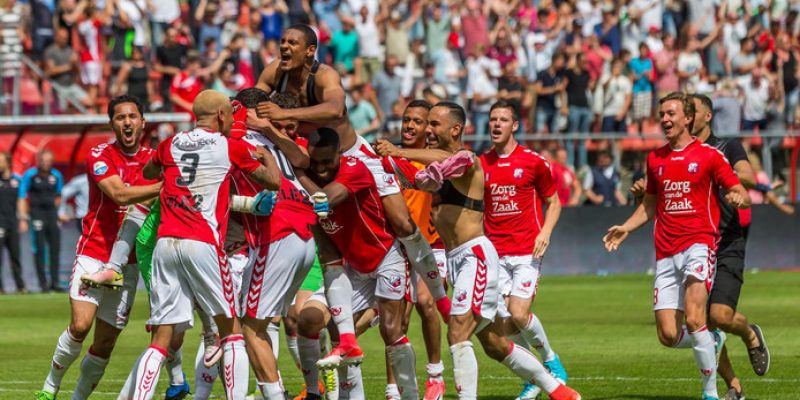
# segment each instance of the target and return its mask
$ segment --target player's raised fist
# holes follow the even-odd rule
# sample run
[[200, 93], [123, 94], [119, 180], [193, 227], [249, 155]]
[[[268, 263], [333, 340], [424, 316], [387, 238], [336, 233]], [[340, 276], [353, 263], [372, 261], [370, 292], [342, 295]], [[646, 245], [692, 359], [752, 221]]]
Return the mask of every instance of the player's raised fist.
[[607, 234], [603, 238], [603, 240], [605, 247], [609, 252], [617, 250], [621, 244], [627, 237], [629, 235], [629, 231], [625, 229], [621, 226], [615, 225], [608, 229]]

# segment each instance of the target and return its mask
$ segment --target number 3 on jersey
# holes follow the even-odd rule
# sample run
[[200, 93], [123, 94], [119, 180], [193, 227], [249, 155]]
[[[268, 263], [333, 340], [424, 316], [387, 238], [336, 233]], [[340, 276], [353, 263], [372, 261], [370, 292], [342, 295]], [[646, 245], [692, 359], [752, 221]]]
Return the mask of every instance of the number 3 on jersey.
[[190, 164], [185, 166], [181, 170], [182, 175], [189, 175], [184, 178], [183, 176], [179, 177], [176, 181], [177, 185], [185, 187], [191, 185], [195, 181], [196, 177], [197, 168], [199, 163], [199, 155], [195, 153], [186, 153], [181, 156], [181, 162]]

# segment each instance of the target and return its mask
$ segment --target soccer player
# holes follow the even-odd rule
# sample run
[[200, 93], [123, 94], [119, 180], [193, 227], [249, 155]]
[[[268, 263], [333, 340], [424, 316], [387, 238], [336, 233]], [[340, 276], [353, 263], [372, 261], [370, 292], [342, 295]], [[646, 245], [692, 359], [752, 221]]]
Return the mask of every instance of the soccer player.
[[448, 326], [448, 340], [453, 358], [455, 382], [460, 399], [476, 399], [478, 390], [478, 366], [471, 340], [473, 334], [477, 336], [488, 356], [500, 362], [525, 381], [535, 383], [554, 399], [580, 399], [580, 394], [558, 382], [530, 352], [505, 338], [503, 324], [495, 319], [499, 301], [499, 260], [493, 245], [484, 235], [483, 221], [484, 207], [484, 170], [480, 161], [473, 153], [463, 150], [462, 137], [466, 116], [463, 108], [455, 103], [441, 102], [433, 107], [428, 116], [427, 134], [430, 145], [439, 151], [424, 150], [406, 151], [409, 159], [440, 158], [415, 175], [416, 187], [434, 192], [433, 222], [447, 249], [448, 280], [453, 286], [452, 308]]
[[[410, 302], [404, 315], [403, 330], [407, 332], [412, 304], [420, 315], [422, 331], [428, 358], [426, 369], [428, 375], [424, 399], [429, 400], [443, 399], [445, 388], [443, 376], [444, 366], [441, 359], [441, 327], [433, 298], [416, 271], [410, 276], [412, 280], [409, 289]], [[427, 147], [425, 131], [427, 126], [427, 116], [432, 104], [424, 100], [413, 100], [406, 106], [402, 117], [401, 138], [402, 148], [398, 148], [387, 141], [379, 141], [377, 148], [383, 157], [384, 168], [397, 176], [400, 182], [413, 181], [414, 173], [425, 168], [423, 164], [400, 159], [389, 159], [388, 154], [400, 155], [403, 149], [423, 149]], [[410, 184], [402, 184], [402, 191], [413, 220], [432, 247], [442, 279], [446, 276], [446, 259], [443, 245], [431, 221], [431, 211], [432, 197], [430, 193], [413, 189]], [[391, 368], [391, 364], [387, 362], [387, 375], [389, 379], [386, 391], [387, 399], [392, 400], [400, 396]], [[410, 176], [406, 176], [403, 170], [395, 170], [395, 165], [406, 162]]]
[[[284, 391], [278, 375], [277, 361], [274, 356], [272, 345], [277, 346], [277, 336], [274, 344], [264, 335], [272, 318], [286, 315], [290, 305], [310, 269], [315, 257], [315, 246], [309, 225], [316, 224], [316, 216], [313, 211], [309, 194], [300, 183], [293, 167], [283, 152], [266, 134], [276, 135], [281, 133], [268, 121], [257, 117], [254, 109], [260, 102], [269, 101], [269, 95], [261, 89], [251, 88], [238, 93], [236, 98], [247, 110], [251, 117], [247, 122], [247, 134], [241, 140], [252, 152], [258, 147], [267, 149], [275, 158], [282, 175], [275, 208], [270, 216], [243, 215], [244, 229], [250, 250], [250, 263], [245, 270], [242, 323], [250, 361], [256, 375], [258, 387], [266, 399], [283, 399]], [[237, 171], [234, 175], [234, 186], [237, 193], [243, 196], [254, 196], [260, 192], [260, 187], [243, 172]]]
[[[320, 128], [309, 136], [310, 167], [300, 179], [304, 186], [318, 198], [324, 196], [324, 201], [316, 200], [315, 210], [320, 214], [320, 226], [346, 262], [338, 261], [337, 267], [325, 266], [337, 272], [336, 280], [350, 280], [353, 289], [334, 289], [328, 286], [327, 290], [339, 290], [336, 296], [345, 297], [347, 301], [339, 301], [343, 308], [329, 304], [332, 316], [339, 314], [359, 315], [353, 314], [369, 308], [376, 301], [380, 316], [380, 332], [397, 378], [400, 393], [404, 399], [418, 399], [414, 351], [401, 328], [405, 309], [404, 299], [407, 281], [406, 274], [406, 260], [394, 233], [387, 223], [377, 187], [366, 165], [357, 158], [341, 155], [339, 137], [332, 128]], [[315, 381], [306, 381], [308, 392]], [[323, 241], [319, 247], [327, 245]]]
[[706, 307], [715, 272], [717, 243], [719, 239], [719, 199], [716, 194], [722, 187], [725, 191], [724, 201], [738, 208], [750, 207], [750, 198], [722, 153], [718, 149], [694, 139], [691, 135], [695, 114], [695, 104], [687, 95], [675, 92], [668, 95], [660, 100], [661, 125], [668, 144], [648, 154], [646, 177], [646, 193], [642, 202], [624, 224], [612, 226], [603, 239], [606, 249], [616, 251], [629, 234], [655, 217], [656, 274], [654, 288], [654, 306], [658, 336], [664, 346], [679, 348], [692, 348], [702, 379], [703, 399], [718, 399], [716, 380], [717, 365], [715, 356], [724, 342], [724, 335], [709, 331], [706, 324]]
[[80, 354], [84, 340], [96, 319], [94, 339], [81, 365], [81, 373], [73, 399], [86, 399], [103, 375], [118, 336], [127, 323], [131, 307], [134, 300], [138, 275], [135, 266], [127, 265], [123, 271], [128, 278], [120, 290], [116, 291], [90, 287], [80, 281], [81, 274], [97, 272], [109, 258], [123, 218], [125, 207], [154, 198], [161, 188], [161, 183], [143, 178], [142, 169], [153, 154], [152, 150], [140, 146], [140, 140], [145, 123], [142, 104], [137, 98], [124, 95], [113, 99], [108, 106], [108, 114], [111, 128], [115, 135], [116, 141], [110, 144], [102, 144], [90, 150], [87, 160], [90, 189], [89, 211], [83, 221], [83, 233], [79, 240], [70, 286], [71, 321], [69, 327], [59, 337], [49, 373], [41, 391], [36, 392], [36, 400], [53, 400], [58, 392], [64, 374]]
[[[766, 375], [770, 362], [770, 356], [759, 325], [749, 325], [746, 316], [736, 311], [743, 281], [746, 236], [740, 223], [738, 210], [724, 202], [724, 191], [720, 191], [720, 240], [718, 246], [716, 272], [709, 300], [709, 327], [713, 329], [719, 327], [724, 331], [741, 337], [747, 349], [754, 372], [760, 376]], [[744, 187], [765, 191], [770, 189], [756, 184], [754, 172], [743, 147], [738, 139], [727, 139], [716, 137], [711, 130], [713, 104], [707, 96], [695, 94], [690, 96], [694, 103], [696, 112], [692, 135], [699, 141], [715, 147], [723, 153]], [[742, 386], [734, 372], [725, 345], [722, 350], [719, 361], [718, 372], [729, 388], [725, 398], [736, 400], [744, 397]], [[643, 178], [632, 187], [632, 192], [638, 196], [644, 195], [645, 182]]]
[[[543, 257], [549, 245], [551, 235], [560, 216], [561, 206], [552, 177], [549, 163], [541, 156], [519, 144], [512, 135], [518, 128], [519, 122], [513, 104], [500, 100], [490, 107], [489, 130], [493, 148], [480, 157], [484, 172], [484, 201], [486, 205], [484, 224], [486, 235], [495, 247], [499, 257], [499, 288], [502, 296], [499, 313], [506, 322], [505, 333], [510, 337], [520, 336], [514, 342], [529, 344], [537, 349], [547, 370], [563, 383], [567, 382], [567, 374], [558, 356], [552, 349], [540, 320], [530, 310], [538, 288]], [[541, 390], [534, 385], [527, 382], [517, 399], [535, 399]], [[531, 221], [531, 224], [521, 224], [520, 221]]]
[[145, 177], [163, 176], [165, 183], [160, 195], [162, 219], [158, 232], [158, 241], [154, 250], [150, 300], [151, 314], [149, 322], [153, 327], [152, 344], [144, 351], [135, 365], [136, 377], [132, 398], [149, 400], [153, 396], [157, 380], [176, 326], [191, 323], [194, 302], [216, 321], [223, 344], [223, 366], [226, 397], [239, 400], [247, 394], [248, 374], [248, 358], [236, 310], [230, 271], [223, 248], [229, 210], [229, 178], [235, 169], [243, 170], [266, 190], [279, 189], [280, 173], [271, 155], [262, 152], [252, 153], [241, 143], [228, 138], [233, 123], [232, 106], [228, 98], [219, 92], [208, 90], [199, 94], [193, 106], [198, 125], [191, 131], [178, 133], [160, 144], [156, 154], [143, 171]]
[[[339, 135], [344, 155], [358, 158], [367, 165], [378, 187], [387, 219], [405, 250], [411, 265], [423, 279], [437, 302], [437, 307], [443, 316], [448, 315], [449, 303], [442, 281], [437, 272], [436, 261], [430, 246], [411, 218], [394, 176], [385, 172], [371, 145], [355, 133], [346, 114], [345, 95], [339, 74], [332, 68], [318, 63], [314, 58], [317, 46], [317, 35], [308, 25], [298, 24], [287, 28], [281, 39], [281, 57], [266, 67], [260, 76], [257, 87], [270, 93], [289, 93], [299, 98], [303, 107], [292, 109], [283, 109], [273, 103], [261, 103], [258, 108], [258, 115], [273, 121], [297, 120], [334, 129]], [[362, 353], [355, 340], [346, 333], [340, 347], [334, 348], [325, 363], [336, 364], [343, 358], [359, 358]], [[353, 332], [352, 317], [334, 319], [342, 332]], [[324, 269], [325, 276], [334, 272]], [[330, 299], [332, 307], [340, 306]], [[325, 277], [327, 283], [332, 277]]]

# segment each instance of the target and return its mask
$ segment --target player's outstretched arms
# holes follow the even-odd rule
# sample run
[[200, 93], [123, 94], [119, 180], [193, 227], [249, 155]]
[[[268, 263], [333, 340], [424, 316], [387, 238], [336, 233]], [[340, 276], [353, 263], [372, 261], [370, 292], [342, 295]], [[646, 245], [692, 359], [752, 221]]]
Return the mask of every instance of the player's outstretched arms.
[[[153, 184], [140, 186], [126, 186], [120, 177], [115, 175], [102, 180], [98, 184], [101, 191], [114, 201], [118, 205], [125, 206], [143, 202], [155, 198], [159, 193], [162, 186], [162, 182], [158, 182]], [[153, 178], [146, 178], [147, 179], [155, 179]]]
[[750, 207], [752, 203], [749, 195], [743, 185], [738, 184], [728, 189], [728, 190], [725, 196], [725, 201], [732, 206], [741, 209], [746, 209]]
[[652, 194], [645, 194], [643, 201], [635, 210], [624, 224], [612, 226], [607, 232], [603, 239], [605, 247], [609, 252], [617, 250], [630, 233], [644, 225], [655, 215], [656, 195]]
[[286, 120], [291, 119], [319, 124], [326, 124], [335, 122], [343, 118], [346, 112], [345, 99], [345, 92], [341, 84], [340, 78], [337, 72], [329, 67], [323, 65], [317, 73], [316, 78], [316, 82], [319, 88], [322, 89], [322, 95], [319, 104], [313, 106], [290, 109], [282, 109], [273, 103], [267, 102], [259, 104], [257, 108], [258, 116], [262, 118], [267, 118], [271, 120]]
[[262, 165], [252, 172], [247, 175], [251, 178], [265, 189], [273, 191], [278, 190], [280, 186], [281, 173], [273, 156], [262, 147], [257, 147], [256, 151], [253, 153], [257, 161], [259, 161]]

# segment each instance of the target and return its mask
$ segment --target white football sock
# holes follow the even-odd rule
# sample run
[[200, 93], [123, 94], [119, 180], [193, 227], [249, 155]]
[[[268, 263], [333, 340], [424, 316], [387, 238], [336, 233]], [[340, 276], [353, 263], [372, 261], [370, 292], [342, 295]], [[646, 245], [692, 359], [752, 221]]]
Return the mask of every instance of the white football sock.
[[427, 240], [421, 233], [418, 227], [415, 227], [415, 231], [412, 235], [398, 239], [405, 248], [408, 260], [412, 267], [423, 280], [431, 293], [434, 300], [439, 300], [447, 295], [443, 285], [443, 280], [439, 273], [437, 262], [430, 245]]
[[415, 356], [414, 351], [407, 338], [405, 336], [386, 348], [393, 368], [396, 381], [401, 395], [403, 399], [416, 399], [419, 397], [418, 392], [418, 386], [416, 377]]
[[168, 350], [168, 356], [166, 362], [166, 368], [168, 373], [170, 385], [184, 385], [184, 375], [182, 369], [182, 346], [181, 348], [174, 350], [170, 348]]
[[213, 387], [214, 382], [219, 373], [218, 364], [210, 368], [206, 368], [203, 360], [204, 356], [205, 348], [202, 338], [200, 343], [196, 357], [195, 364], [195, 387], [194, 400], [207, 400], [209, 397]]
[[286, 335], [287, 348], [291, 356], [295, 363], [298, 368], [300, 367], [300, 359], [298, 347], [298, 335]]
[[327, 301], [332, 318], [338, 329], [340, 334], [355, 334], [352, 308], [353, 294], [353, 290], [351, 282], [344, 270], [344, 267], [336, 265], [330, 265], [325, 267], [324, 277]]
[[257, 382], [257, 386], [265, 400], [285, 400], [284, 389], [280, 381], [272, 383]]
[[691, 337], [686, 326], [684, 324], [681, 328], [680, 336], [678, 341], [672, 348], [693, 348], [693, 343]]
[[111, 254], [108, 262], [105, 266], [118, 272], [121, 273], [121, 266], [127, 263], [130, 254], [135, 242], [136, 236], [141, 228], [146, 217], [146, 213], [140, 210], [137, 205], [129, 205], [122, 224], [118, 233], [116, 240], [113, 245]]
[[131, 400], [133, 397], [133, 392], [136, 381], [136, 374], [138, 370], [142, 357], [144, 354], [143, 352], [137, 359], [134, 364], [116, 400]]
[[110, 360], [93, 355], [91, 346], [81, 363], [80, 374], [77, 385], [72, 397], [73, 400], [83, 400], [87, 399], [100, 381]]
[[[351, 365], [344, 367], [339, 367], [338, 370], [340, 384], [339, 395], [339, 400], [365, 400], [365, 396], [362, 379], [362, 373], [360, 365]], [[342, 381], [342, 377], [346, 377], [346, 380]]]
[[225, 385], [225, 392], [228, 399], [244, 399], [247, 395], [249, 379], [249, 360], [245, 348], [244, 337], [240, 334], [232, 334], [223, 339], [223, 381]]
[[444, 364], [441, 360], [437, 363], [427, 363], [426, 370], [429, 380], [439, 381], [443, 381]]
[[300, 362], [299, 363], [301, 369], [308, 393], [320, 394], [318, 385], [319, 377], [319, 372], [316, 363], [320, 358], [320, 349], [319, 340], [314, 338], [309, 338], [302, 336], [298, 336], [297, 339], [298, 354]]
[[167, 355], [166, 349], [151, 345], [145, 351], [140, 358], [136, 374], [136, 383], [133, 392], [133, 398], [139, 400], [150, 400], [154, 395], [161, 369]]
[[387, 384], [385, 390], [386, 399], [391, 400], [400, 399], [401, 397], [398, 385], [394, 384]]
[[280, 326], [281, 325], [270, 322], [267, 325], [267, 334], [269, 338], [273, 354], [276, 361], [277, 362], [279, 355]]
[[689, 334], [692, 342], [692, 350], [697, 364], [701, 374], [704, 394], [717, 398], [718, 396], [716, 381], [717, 370], [715, 348], [715, 342], [712, 334], [708, 330], [706, 326], [704, 326], [698, 330]]
[[453, 359], [453, 371], [455, 384], [459, 399], [477, 399], [478, 375], [478, 363], [474, 351], [472, 342], [466, 341], [449, 346]]
[[55, 351], [52, 359], [50, 371], [44, 383], [42, 390], [53, 393], [57, 393], [64, 375], [69, 368], [81, 353], [83, 341], [77, 341], [70, 333], [68, 328], [59, 337]]
[[520, 327], [520, 333], [530, 345], [537, 350], [544, 362], [548, 362], [554, 360], [556, 355], [551, 348], [546, 334], [540, 320], [532, 312], [529, 316], [528, 324], [524, 327]]
[[547, 393], [551, 392], [558, 388], [561, 384], [551, 375], [547, 371], [539, 360], [531, 353], [522, 347], [518, 346], [512, 342], [510, 352], [501, 362], [524, 381], [534, 383]]

